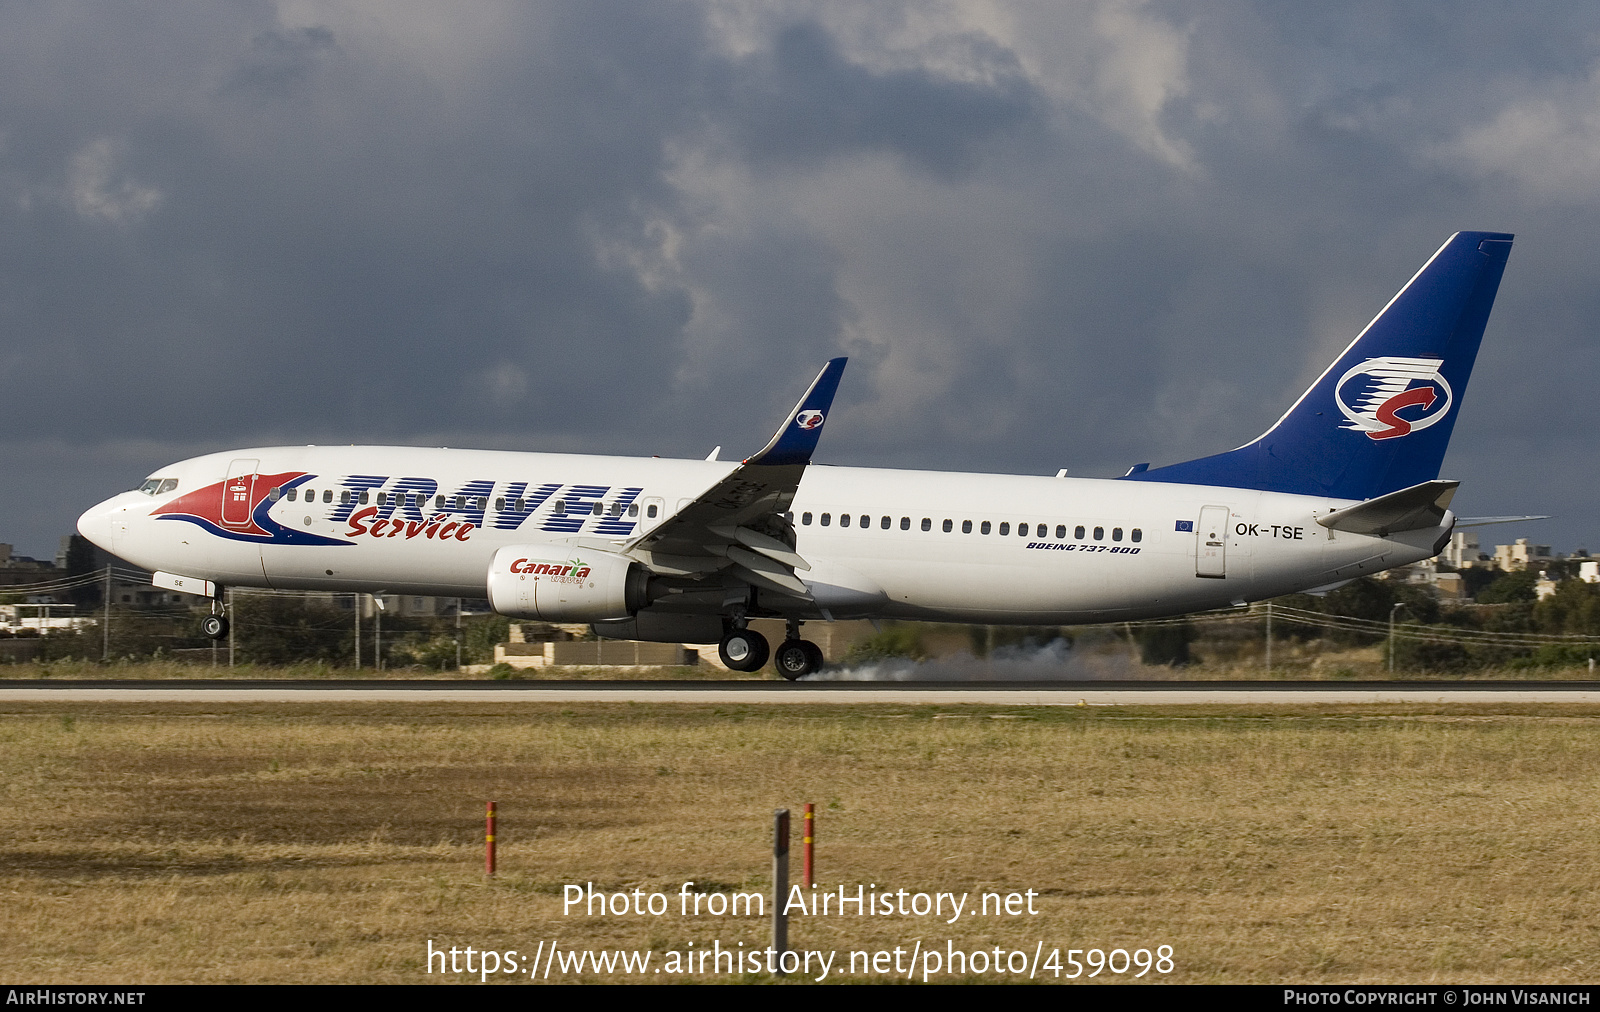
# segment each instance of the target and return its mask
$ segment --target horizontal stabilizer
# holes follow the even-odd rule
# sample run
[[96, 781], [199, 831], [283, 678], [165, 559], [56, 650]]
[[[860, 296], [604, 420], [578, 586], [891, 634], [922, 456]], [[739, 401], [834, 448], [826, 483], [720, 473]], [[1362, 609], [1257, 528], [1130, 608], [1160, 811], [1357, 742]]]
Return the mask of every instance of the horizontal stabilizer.
[[1392, 533], [1437, 527], [1442, 521], [1460, 482], [1436, 480], [1422, 483], [1339, 510], [1317, 519], [1317, 523], [1330, 529], [1358, 534], [1386, 536]]
[[1524, 516], [1500, 516], [1459, 518], [1456, 523], [1456, 528], [1467, 528], [1517, 522], [1551, 519], [1550, 515], [1526, 515]]

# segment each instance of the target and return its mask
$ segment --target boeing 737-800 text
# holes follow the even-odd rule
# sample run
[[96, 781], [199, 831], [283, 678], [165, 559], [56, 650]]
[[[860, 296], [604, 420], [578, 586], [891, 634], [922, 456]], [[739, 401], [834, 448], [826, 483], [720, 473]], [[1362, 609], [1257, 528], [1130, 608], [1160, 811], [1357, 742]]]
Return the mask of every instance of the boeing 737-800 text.
[[[801, 622], [857, 617], [986, 623], [1077, 624], [1175, 615], [1327, 586], [1431, 557], [1445, 546], [1458, 519], [1447, 508], [1458, 483], [1437, 477], [1513, 240], [1506, 233], [1464, 232], [1453, 235], [1265, 435], [1232, 451], [1105, 480], [825, 466], [811, 463], [846, 361], [830, 360], [765, 448], [741, 462], [367, 446], [247, 448], [184, 460], [82, 514], [78, 530], [105, 550], [155, 572], [155, 585], [220, 597], [224, 586], [486, 597], [500, 614], [560, 622], [589, 622], [601, 636], [717, 644], [732, 669], [758, 670], [770, 647], [746, 622], [760, 616], [786, 618], [789, 635], [773, 656], [780, 674], [795, 679], [821, 665], [821, 651], [800, 636]], [[227, 619], [214, 611], [207, 631], [221, 636]]]

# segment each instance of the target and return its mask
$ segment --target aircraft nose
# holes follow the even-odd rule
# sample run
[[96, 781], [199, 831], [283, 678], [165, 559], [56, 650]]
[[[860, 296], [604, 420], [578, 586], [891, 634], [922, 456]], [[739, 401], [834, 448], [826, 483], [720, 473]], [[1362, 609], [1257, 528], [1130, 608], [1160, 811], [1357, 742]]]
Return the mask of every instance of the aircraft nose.
[[119, 501], [121, 496], [103, 502], [84, 512], [77, 521], [77, 531], [85, 538], [99, 547], [114, 554], [117, 537], [126, 529], [126, 506]]

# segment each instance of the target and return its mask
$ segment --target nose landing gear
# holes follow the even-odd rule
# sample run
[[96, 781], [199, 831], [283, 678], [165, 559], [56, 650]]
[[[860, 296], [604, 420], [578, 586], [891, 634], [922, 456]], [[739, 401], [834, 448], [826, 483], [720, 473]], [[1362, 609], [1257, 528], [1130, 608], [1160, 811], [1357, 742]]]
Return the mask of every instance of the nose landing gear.
[[200, 625], [203, 634], [214, 641], [223, 639], [228, 636], [230, 626], [222, 600], [223, 589], [218, 587], [211, 604], [213, 613], [204, 618]]

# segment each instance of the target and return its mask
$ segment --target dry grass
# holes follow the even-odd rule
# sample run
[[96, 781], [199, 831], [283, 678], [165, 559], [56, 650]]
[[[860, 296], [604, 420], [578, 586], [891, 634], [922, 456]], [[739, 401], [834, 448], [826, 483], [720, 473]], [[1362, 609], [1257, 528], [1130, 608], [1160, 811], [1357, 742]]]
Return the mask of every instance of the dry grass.
[[[571, 882], [676, 893], [686, 879], [718, 889], [763, 887], [772, 808], [818, 802], [820, 881], [933, 891], [1038, 890], [1040, 916], [936, 923], [907, 916], [794, 921], [796, 947], [848, 950], [926, 944], [1027, 949], [1173, 945], [1179, 982], [1569, 982], [1595, 977], [1600, 708], [1523, 706], [1236, 710], [649, 706], [8, 704], [0, 719], [0, 961], [15, 979], [45, 982], [426, 982], [425, 942], [530, 953], [543, 938], [569, 946], [657, 950], [765, 944], [766, 923], [751, 919], [562, 916], [560, 886]], [[501, 876], [487, 883], [481, 873], [482, 800], [501, 805]]]

